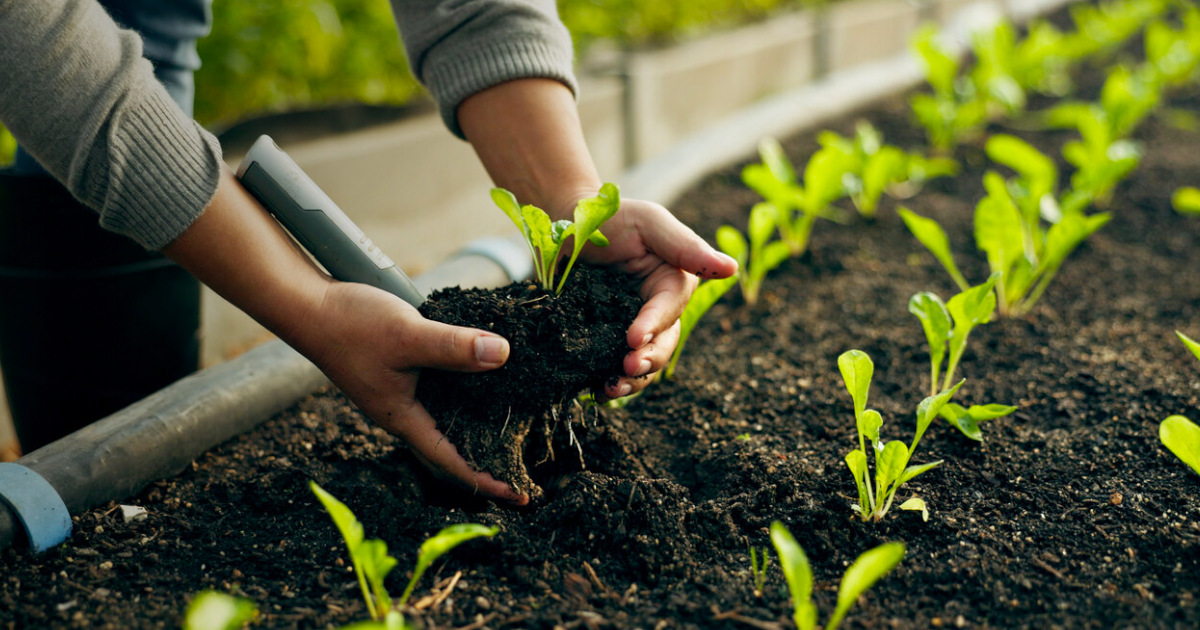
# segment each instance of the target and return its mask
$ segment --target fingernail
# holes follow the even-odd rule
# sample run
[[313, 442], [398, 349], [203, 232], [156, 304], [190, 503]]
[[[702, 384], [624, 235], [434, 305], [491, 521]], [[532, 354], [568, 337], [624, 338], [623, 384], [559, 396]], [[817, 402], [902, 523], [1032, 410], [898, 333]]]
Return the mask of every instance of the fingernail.
[[617, 387], [616, 392], [616, 397], [619, 398], [627, 396], [631, 393], [632, 389], [631, 385], [627, 383], [623, 383]]
[[636, 376], [641, 376], [647, 374], [651, 371], [651, 362], [647, 359], [643, 359], [640, 363]]
[[508, 352], [507, 343], [503, 338], [492, 336], [481, 336], [476, 338], [475, 343], [475, 351], [477, 360], [482, 363], [490, 365], [503, 363], [507, 356]]
[[651, 341], [653, 337], [652, 333], [648, 333], [643, 336], [640, 346], [639, 344], [639, 348], [640, 347], [645, 345]]

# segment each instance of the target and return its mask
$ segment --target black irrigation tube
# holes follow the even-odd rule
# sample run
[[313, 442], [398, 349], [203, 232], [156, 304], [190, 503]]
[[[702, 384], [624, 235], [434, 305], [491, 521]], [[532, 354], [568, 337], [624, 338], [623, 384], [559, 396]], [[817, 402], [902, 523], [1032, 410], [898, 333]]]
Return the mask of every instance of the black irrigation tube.
[[[58, 493], [71, 515], [135, 494], [150, 483], [179, 473], [205, 452], [224, 441], [251, 429], [328, 383], [313, 364], [280, 341], [272, 341], [220, 365], [200, 371], [100, 421], [20, 458], [17, 463], [41, 475]], [[671, 202], [705, 174], [752, 155], [760, 137], [791, 135], [887, 95], [914, 87], [924, 78], [920, 62], [910, 54], [903, 55], [829, 75], [809, 85], [738, 112], [711, 128], [684, 140], [671, 150], [626, 172], [620, 180], [625, 195]], [[484, 239], [415, 280], [422, 290], [453, 285], [498, 286], [530, 274], [524, 244], [512, 239]], [[963, 43], [968, 29], [993, 22], [1001, 13], [981, 10], [947, 26], [952, 40]], [[24, 532], [7, 506], [0, 504], [0, 550], [24, 538]], [[1063, 0], [1029, 0], [1019, 9], [1008, 7], [1020, 19], [1058, 7]]]

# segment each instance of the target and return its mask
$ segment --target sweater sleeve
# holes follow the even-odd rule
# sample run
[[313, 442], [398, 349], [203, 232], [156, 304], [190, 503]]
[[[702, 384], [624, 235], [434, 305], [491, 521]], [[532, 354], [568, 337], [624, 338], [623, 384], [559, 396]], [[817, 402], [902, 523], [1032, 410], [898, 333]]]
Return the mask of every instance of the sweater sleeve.
[[492, 86], [514, 79], [536, 77], [559, 80], [577, 94], [577, 85], [573, 70], [573, 47], [569, 34], [558, 18], [554, 0], [390, 0], [414, 75], [426, 86], [437, 103], [443, 119], [453, 133], [462, 139], [463, 133], [457, 122], [456, 109], [467, 97]]
[[102, 227], [129, 236], [148, 249], [162, 249], [190, 226], [215, 194], [221, 167], [221, 152], [217, 140], [183, 113], [155, 78], [150, 62], [142, 58], [142, 41], [134, 32], [120, 29], [94, 0], [0, 0], [0, 120], [32, 155], [81, 202], [98, 211]]

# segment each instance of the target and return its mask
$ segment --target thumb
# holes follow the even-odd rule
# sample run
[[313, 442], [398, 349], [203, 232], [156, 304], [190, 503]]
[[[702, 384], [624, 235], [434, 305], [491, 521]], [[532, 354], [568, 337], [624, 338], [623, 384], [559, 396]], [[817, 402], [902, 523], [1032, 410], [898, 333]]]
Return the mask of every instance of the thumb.
[[406, 350], [407, 361], [417, 367], [432, 368], [463, 372], [475, 372], [495, 369], [504, 364], [509, 355], [509, 345], [506, 339], [493, 333], [472, 328], [454, 326], [429, 320], [424, 320], [413, 332], [410, 345]]

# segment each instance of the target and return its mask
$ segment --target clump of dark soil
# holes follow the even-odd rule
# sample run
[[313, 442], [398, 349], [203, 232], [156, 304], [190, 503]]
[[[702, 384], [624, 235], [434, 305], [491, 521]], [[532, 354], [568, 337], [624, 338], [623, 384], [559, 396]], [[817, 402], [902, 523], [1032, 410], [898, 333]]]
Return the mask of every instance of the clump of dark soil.
[[491, 331], [505, 337], [510, 342], [510, 357], [500, 369], [468, 374], [436, 370], [424, 371], [416, 394], [442, 427], [443, 432], [478, 469], [487, 471], [537, 500], [542, 489], [530, 479], [524, 459], [528, 434], [548, 435], [571, 414], [568, 405], [583, 389], [601, 390], [606, 381], [624, 375], [622, 360], [629, 351], [625, 333], [642, 306], [635, 282], [613, 269], [576, 265], [562, 293], [557, 295], [534, 282], [518, 282], [495, 290], [449, 288], [435, 292], [421, 307], [421, 314], [432, 320]]
[[[767, 526], [778, 519], [792, 531], [811, 559], [822, 620], [833, 610], [840, 576], [858, 554], [887, 540], [906, 543], [906, 558], [854, 606], [842, 628], [1173, 629], [1200, 628], [1200, 478], [1158, 443], [1157, 424], [1170, 414], [1200, 415], [1200, 365], [1174, 337], [1175, 329], [1200, 336], [1200, 220], [1175, 214], [1169, 200], [1177, 186], [1200, 182], [1200, 135], [1155, 116], [1138, 130], [1144, 161], [1111, 199], [1112, 221], [1067, 260], [1050, 289], [1027, 317], [984, 324], [974, 330], [958, 374], [968, 380], [958, 400], [1017, 404], [1019, 412], [984, 425], [984, 443], [973, 442], [939, 421], [921, 441], [918, 460], [946, 462], [902, 488], [898, 500], [919, 494], [931, 508], [930, 520], [896, 510], [880, 523], [861, 523], [850, 509], [857, 495], [843, 458], [857, 444], [851, 402], [836, 368], [836, 356], [853, 347], [869, 353], [876, 365], [870, 404], [883, 414], [886, 439], [911, 437], [914, 407], [927, 389], [928, 351], [918, 321], [905, 310], [911, 294], [931, 290], [948, 299], [954, 288], [944, 269], [912, 238], [888, 201], [873, 222], [819, 223], [806, 258], [788, 261], [767, 279], [760, 302], [748, 307], [734, 292], [717, 304], [691, 337], [674, 381], [657, 383], [623, 409], [590, 409], [551, 439], [559, 459], [575, 462], [541, 478], [545, 504], [534, 510], [515, 510], [454, 500], [422, 471], [401, 442], [369, 423], [335, 392], [319, 393], [253, 432], [234, 439], [198, 459], [192, 469], [124, 501], [150, 510], [146, 521], [123, 523], [114, 505], [79, 514], [71, 541], [40, 558], [13, 549], [0, 554], [0, 628], [176, 628], [190, 594], [208, 587], [256, 600], [267, 628], [329, 628], [364, 618], [365, 610], [338, 534], [307, 489], [311, 478], [345, 502], [401, 562], [387, 585], [402, 590], [422, 540], [450, 523], [476, 522], [500, 527], [499, 535], [463, 545], [437, 563], [418, 586], [409, 617], [426, 628], [502, 628], [787, 629], [792, 615], [779, 567], [773, 560], [762, 597], [755, 597], [748, 550], [769, 545]], [[962, 176], [933, 182], [905, 204], [945, 225], [964, 273], [976, 283], [986, 277], [986, 263], [972, 246], [972, 216], [987, 163], [978, 147], [964, 147]], [[741, 184], [738, 166], [712, 174], [672, 208], [704, 237], [726, 222], [742, 228], [756, 196]], [[860, 117], [875, 123], [890, 144], [922, 146], [924, 134], [909, 121], [906, 98], [896, 96], [828, 124], [846, 136]], [[783, 143], [792, 160], [802, 162], [817, 146], [815, 129]], [[1071, 133], [1020, 133], [1054, 157]], [[1193, 88], [1173, 96], [1171, 107], [1200, 113], [1200, 94]], [[1092, 69], [1079, 76], [1079, 98], [1094, 98], [1102, 75]]]

